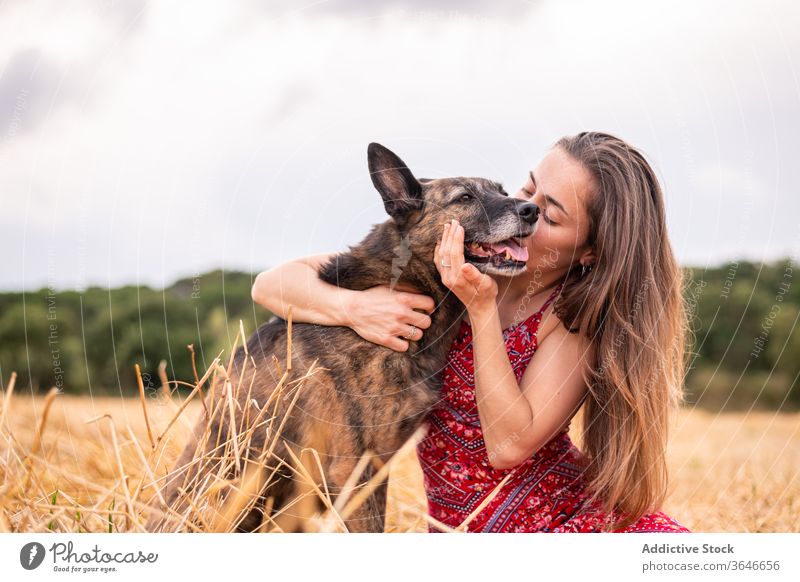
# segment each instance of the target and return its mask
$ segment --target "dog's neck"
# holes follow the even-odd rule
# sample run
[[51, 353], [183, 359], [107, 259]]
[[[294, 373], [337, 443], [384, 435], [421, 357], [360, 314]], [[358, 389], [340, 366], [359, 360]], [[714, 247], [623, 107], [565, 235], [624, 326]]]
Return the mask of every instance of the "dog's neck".
[[[432, 249], [430, 257], [423, 257], [413, 252], [407, 238], [398, 229], [393, 220], [389, 220], [374, 226], [362, 242], [333, 257], [319, 269], [319, 279], [347, 289], [363, 290], [379, 285], [386, 285], [398, 290], [408, 290], [411, 286], [419, 292], [433, 298], [436, 308], [431, 316], [432, 326], [424, 332], [422, 345], [417, 344], [417, 349], [425, 349], [425, 340], [429, 338], [437, 344], [434, 351], [438, 353], [440, 349], [449, 349], [464, 313], [465, 308], [452, 291], [445, 287], [433, 262]], [[439, 342], [447, 346], [440, 347]]]
[[442, 302], [449, 291], [442, 283], [432, 257], [422, 257], [413, 252], [407, 238], [399, 232], [393, 221], [391, 220], [374, 226], [368, 235], [359, 244], [350, 246], [348, 251], [336, 255], [320, 268], [319, 278], [336, 286], [357, 290], [362, 290], [379, 285], [387, 285], [393, 288], [403, 288], [414, 287], [420, 292], [431, 296], [438, 304]]

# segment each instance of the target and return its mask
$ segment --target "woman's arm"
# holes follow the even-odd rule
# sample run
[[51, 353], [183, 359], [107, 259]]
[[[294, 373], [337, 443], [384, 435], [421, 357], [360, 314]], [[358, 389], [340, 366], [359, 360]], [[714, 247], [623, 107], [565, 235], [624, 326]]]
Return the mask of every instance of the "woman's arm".
[[337, 253], [330, 253], [303, 257], [277, 266], [261, 273], [256, 278], [250, 293], [254, 301], [281, 317], [286, 318], [291, 304], [293, 321], [325, 325], [350, 327], [364, 339], [397, 351], [406, 351], [409, 346], [409, 339], [401, 337], [410, 333], [412, 324], [416, 330], [410, 339], [414, 341], [421, 339], [423, 330], [431, 326], [431, 320], [427, 313], [432, 312], [435, 306], [432, 298], [418, 293], [393, 290], [386, 285], [381, 285], [362, 291], [356, 291], [339, 287], [318, 279], [319, 268]]
[[556, 435], [574, 414], [582, 401], [587, 390], [582, 372], [591, 361], [591, 347], [588, 341], [578, 334], [571, 334], [560, 324], [544, 338], [537, 348], [536, 354], [518, 383], [511, 367], [504, 343], [497, 309], [483, 313], [470, 314], [473, 337], [473, 347], [477, 406], [489, 460], [496, 469], [507, 469], [517, 465], [530, 457]]
[[455, 221], [444, 226], [442, 238], [435, 248], [434, 259], [444, 284], [455, 293], [467, 308], [473, 334], [473, 359], [475, 374], [475, 394], [481, 427], [489, 461], [496, 469], [507, 469], [524, 461], [556, 435], [576, 411], [586, 392], [583, 376], [584, 365], [591, 364], [590, 343], [577, 334], [569, 334], [561, 324], [540, 341], [537, 353], [518, 384], [510, 363], [504, 341], [496, 300], [498, 288], [492, 279], [464, 260], [464, 229]]
[[292, 319], [296, 322], [305, 322], [331, 326], [344, 325], [345, 316], [354, 297], [358, 292], [348, 289], [340, 288], [320, 280], [317, 275], [320, 266], [337, 253], [330, 253], [304, 257], [290, 261], [258, 274], [254, 282], [251, 292], [252, 300], [285, 319], [288, 315], [289, 305], [292, 305]]

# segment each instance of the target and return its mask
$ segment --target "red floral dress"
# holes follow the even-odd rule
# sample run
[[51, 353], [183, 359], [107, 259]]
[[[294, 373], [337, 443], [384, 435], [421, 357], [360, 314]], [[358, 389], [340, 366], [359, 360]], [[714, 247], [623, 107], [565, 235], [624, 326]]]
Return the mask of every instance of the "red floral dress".
[[[582, 475], [586, 460], [584, 455], [570, 440], [567, 427], [530, 458], [513, 468], [502, 470], [494, 469], [489, 462], [482, 434], [475, 396], [471, 327], [464, 321], [449, 353], [447, 366], [444, 372], [441, 400], [427, 417], [428, 433], [417, 446], [417, 455], [422, 465], [429, 515], [452, 528], [461, 525], [508, 474], [513, 473], [499, 493], [468, 525], [467, 532], [599, 532], [608, 517], [596, 503], [589, 503]], [[519, 382], [537, 346], [537, 330], [543, 314], [562, 288], [560, 284], [536, 314], [502, 331], [512, 368]], [[643, 516], [638, 522], [616, 532], [690, 532], [683, 526], [661, 511]], [[429, 532], [440, 531], [431, 524]]]

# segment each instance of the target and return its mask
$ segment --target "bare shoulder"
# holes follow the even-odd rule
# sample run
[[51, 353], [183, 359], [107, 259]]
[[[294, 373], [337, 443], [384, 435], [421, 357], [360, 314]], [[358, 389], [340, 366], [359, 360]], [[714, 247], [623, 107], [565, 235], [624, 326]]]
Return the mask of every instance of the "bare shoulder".
[[579, 333], [570, 333], [564, 325], [562, 321], [553, 311], [552, 306], [550, 306], [542, 317], [537, 334], [537, 341], [540, 348], [545, 342], [549, 345], [554, 343], [563, 355], [571, 354], [573, 356], [577, 356], [582, 359], [586, 358], [590, 363], [593, 359], [594, 347], [591, 341], [583, 335]]
[[561, 319], [554, 313], [552, 304], [545, 311], [539, 324], [537, 334], [538, 343], [541, 344], [550, 334], [559, 329], [566, 330], [562, 323]]

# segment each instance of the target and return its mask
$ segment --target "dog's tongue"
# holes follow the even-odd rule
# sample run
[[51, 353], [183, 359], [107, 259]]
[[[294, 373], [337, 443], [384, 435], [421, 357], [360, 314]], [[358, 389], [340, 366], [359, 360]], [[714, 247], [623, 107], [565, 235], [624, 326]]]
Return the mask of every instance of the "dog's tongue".
[[511, 255], [514, 260], [527, 262], [529, 256], [527, 247], [522, 247], [512, 239], [507, 240], [496, 243], [488, 245], [495, 253], [503, 253], [507, 249], [509, 250]]

